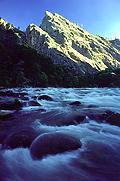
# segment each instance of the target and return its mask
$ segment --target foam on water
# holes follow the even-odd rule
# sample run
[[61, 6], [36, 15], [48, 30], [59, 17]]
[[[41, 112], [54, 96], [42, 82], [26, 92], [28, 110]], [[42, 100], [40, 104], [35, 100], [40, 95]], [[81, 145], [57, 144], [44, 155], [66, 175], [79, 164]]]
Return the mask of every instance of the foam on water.
[[[0, 180], [7, 181], [65, 181], [69, 180], [74, 181], [119, 181], [120, 179], [120, 127], [102, 123], [98, 123], [92, 120], [88, 120], [82, 124], [65, 126], [57, 127], [59, 126], [49, 126], [41, 124], [39, 119], [32, 123], [32, 127], [39, 132], [39, 131], [48, 132], [52, 132], [59, 131], [75, 137], [80, 139], [82, 143], [82, 148], [75, 151], [67, 152], [61, 154], [53, 155], [54, 156], [49, 155], [41, 160], [36, 161], [31, 158], [30, 154], [28, 149], [21, 148], [12, 150], [0, 151]], [[91, 88], [85, 89], [77, 89], [47, 88], [43, 89], [37, 88], [35, 89], [31, 88], [26, 89], [22, 89], [22, 91], [26, 91], [32, 100], [32, 96], [39, 95], [48, 95], [52, 97], [54, 101], [44, 101], [46, 100], [39, 101], [42, 105], [47, 111], [59, 109], [61, 111], [73, 110], [67, 103], [73, 101], [80, 101], [84, 105], [92, 105], [98, 106], [98, 109], [102, 109], [114, 111], [120, 113], [120, 89], [107, 89], [109, 88], [100, 89], [96, 88], [92, 89]], [[12, 89], [17, 92], [19, 89]], [[79, 109], [84, 109], [84, 106], [81, 108]], [[78, 112], [79, 108], [76, 108]]]
[[[47, 129], [52, 132], [55, 131], [60, 131], [75, 136], [81, 140], [83, 144], [82, 148], [75, 151], [67, 152], [64, 153], [46, 157], [41, 160], [36, 161], [32, 160], [28, 149], [22, 149], [9, 150], [1, 153], [0, 161], [4, 162], [4, 170], [9, 180], [22, 181], [27, 180], [31, 181], [36, 180], [36, 181], [41, 180], [56, 180], [56, 179], [60, 181], [65, 180], [65, 181], [71, 178], [71, 180], [79, 180], [81, 177], [81, 180], [88, 180], [92, 181], [97, 180], [108, 180], [111, 178], [117, 180], [120, 176], [118, 171], [120, 168], [120, 155], [119, 151], [120, 147], [120, 131], [118, 127], [103, 124], [99, 124], [92, 122], [90, 124], [88, 123], [82, 125], [57, 127], [41, 125], [37, 125], [37, 129]], [[93, 171], [94, 168], [94, 173]]]

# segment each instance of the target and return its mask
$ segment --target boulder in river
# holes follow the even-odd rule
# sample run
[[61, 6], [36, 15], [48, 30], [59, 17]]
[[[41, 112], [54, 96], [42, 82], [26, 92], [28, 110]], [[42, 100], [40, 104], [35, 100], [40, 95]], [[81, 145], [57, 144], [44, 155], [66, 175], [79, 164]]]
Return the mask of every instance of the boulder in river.
[[41, 104], [40, 104], [36, 101], [29, 101], [28, 104], [30, 106], [41, 106]]
[[73, 101], [75, 102], [71, 102], [70, 105], [73, 106], [80, 106], [81, 104], [81, 102], [77, 101]]
[[30, 153], [33, 159], [40, 159], [48, 155], [52, 155], [65, 152], [66, 151], [70, 151], [75, 150], [81, 147], [82, 145], [79, 139], [76, 138], [66, 134], [59, 132], [56, 132], [52, 133], [46, 133], [39, 136], [34, 140], [30, 147]]
[[42, 95], [38, 97], [38, 100], [42, 100], [53, 101], [53, 98], [47, 95]]
[[12, 117], [12, 113], [10, 112], [0, 111], [0, 120], [6, 120]]
[[106, 114], [106, 120], [105, 121], [110, 124], [118, 126], [120, 126], [120, 114], [119, 113], [115, 113], [111, 111], [107, 111]]
[[69, 113], [65, 112], [58, 111], [54, 111], [46, 113], [42, 118], [41, 116], [40, 123], [47, 125], [54, 126], [65, 126], [74, 125], [78, 124], [83, 123], [86, 118], [87, 117], [83, 114], [81, 114], [77, 112], [67, 112]]
[[3, 148], [7, 148], [12, 149], [20, 147], [25, 147], [23, 148], [28, 147], [29, 147], [34, 139], [37, 137], [37, 134], [33, 129], [29, 128], [27, 129], [23, 129], [19, 131], [17, 131], [13, 133], [12, 133], [9, 135], [8, 136], [4, 141], [3, 146]]
[[21, 96], [21, 98], [28, 95], [26, 92], [15, 92], [11, 90], [3, 90], [5, 91], [0, 91], [0, 96], [11, 97], [16, 98], [20, 98]]
[[17, 99], [13, 98], [7, 98], [9, 99], [5, 98], [7, 99], [0, 100], [0, 109], [3, 110], [17, 110], [21, 108], [22, 107], [22, 103]]
[[120, 114], [119, 113], [115, 113], [111, 111], [105, 111], [104, 113], [100, 113], [96, 114], [98, 113], [92, 114], [88, 114], [88, 116], [89, 118], [98, 122], [104, 122], [108, 123], [112, 125], [120, 126]]
[[0, 91], [0, 96], [14, 96], [15, 94], [12, 90], [8, 90], [6, 91], [5, 89], [4, 91]]

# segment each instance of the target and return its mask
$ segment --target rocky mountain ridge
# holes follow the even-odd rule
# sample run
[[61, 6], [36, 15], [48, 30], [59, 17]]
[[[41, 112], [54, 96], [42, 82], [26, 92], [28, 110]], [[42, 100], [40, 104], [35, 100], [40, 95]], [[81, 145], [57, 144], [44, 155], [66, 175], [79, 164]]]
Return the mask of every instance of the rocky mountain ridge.
[[120, 49], [120, 39], [116, 39], [118, 38], [115, 39], [110, 41], [114, 47], [118, 49], [119, 51]]
[[120, 51], [118, 43], [116, 45], [115, 41], [109, 41], [102, 37], [90, 34], [90, 33], [80, 27], [76, 24], [71, 22], [65, 18], [58, 14], [53, 14], [47, 11], [46, 11], [45, 15], [40, 26], [35, 25], [31, 24], [27, 27], [26, 32], [23, 32], [7, 22], [1, 18], [0, 21], [0, 40], [8, 42], [12, 40], [14, 44], [15, 43], [22, 45], [26, 45], [36, 50], [39, 54], [43, 54], [47, 57], [51, 58], [54, 64], [63, 65], [66, 67], [76, 75], [94, 74], [107, 68], [120, 68]]
[[77, 25], [76, 24], [71, 22], [63, 17], [55, 13], [55, 14], [49, 13], [51, 12], [46, 12], [45, 16], [39, 28], [38, 26], [37, 26], [33, 24], [29, 25], [26, 32], [27, 32], [27, 39], [29, 46], [37, 50], [38, 53], [42, 53], [47, 55], [48, 56], [53, 59], [54, 63], [59, 64], [63, 64], [68, 67], [76, 73], [81, 73], [83, 74], [88, 73], [92, 74], [98, 71], [104, 70], [107, 68], [112, 68], [119, 67], [120, 65], [120, 53], [119, 49], [116, 48], [118, 47], [113, 46], [112, 42], [107, 40], [102, 37], [93, 35], [81, 28]]
[[22, 44], [26, 44], [26, 36], [25, 32], [24, 32], [20, 30], [19, 31], [19, 27], [17, 28], [13, 25], [4, 20], [5, 19], [0, 18], [0, 42], [3, 42], [7, 44], [12, 44], [10, 45], [15, 44], [17, 44], [15, 43], [22, 45]]

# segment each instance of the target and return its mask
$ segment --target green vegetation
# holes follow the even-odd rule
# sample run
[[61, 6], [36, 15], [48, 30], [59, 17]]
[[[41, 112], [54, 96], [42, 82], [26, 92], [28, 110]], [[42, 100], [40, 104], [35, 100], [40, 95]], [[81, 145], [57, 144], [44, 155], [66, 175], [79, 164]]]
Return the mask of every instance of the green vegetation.
[[18, 44], [2, 43], [1, 41], [0, 46], [0, 86], [9, 87], [25, 87], [29, 86], [36, 87], [45, 87], [49, 86], [58, 87], [96, 87], [94, 86], [101, 87], [120, 87], [120, 69], [107, 69], [104, 71], [102, 71], [97, 74], [93, 76], [89, 75], [87, 75], [84, 77], [75, 75], [69, 70], [63, 66], [61, 65], [54, 65], [50, 59], [42, 55], [36, 54], [38, 53], [34, 50], [26, 46], [16, 45]]
[[14, 45], [11, 46], [7, 44], [0, 43], [0, 86], [8, 87], [31, 86], [35, 87], [39, 86], [40, 87], [53, 86], [58, 87], [56, 86], [63, 87], [74, 87], [89, 86], [87, 81], [82, 77], [78, 77], [73, 75], [71, 72], [61, 65], [54, 65], [50, 59], [38, 54], [37, 53], [36, 51], [26, 46]]
[[95, 75], [94, 79], [94, 83], [99, 87], [120, 87], [120, 68], [116, 68], [118, 69], [107, 69], [98, 73], [99, 74]]

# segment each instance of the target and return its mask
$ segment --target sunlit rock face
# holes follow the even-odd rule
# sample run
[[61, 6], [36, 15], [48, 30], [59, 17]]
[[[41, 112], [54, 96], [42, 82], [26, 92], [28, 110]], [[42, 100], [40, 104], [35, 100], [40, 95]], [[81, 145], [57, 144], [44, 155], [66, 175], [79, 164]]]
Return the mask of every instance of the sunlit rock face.
[[71, 22], [65, 18], [57, 14], [53, 14], [47, 11], [39, 28], [38, 26], [37, 26], [33, 24], [29, 25], [26, 32], [27, 34], [27, 39], [29, 46], [37, 50], [38, 53], [42, 53], [47, 55], [45, 56], [51, 57], [54, 63], [59, 64], [65, 65], [76, 73], [80, 73], [83, 74], [88, 73], [92, 73], [112, 67], [119, 67], [120, 65], [120, 51], [109, 41], [99, 36], [93, 35], [89, 33], [80, 27], [76, 24]]
[[0, 17], [0, 41], [6, 44], [11, 45], [18, 44], [23, 45], [27, 45], [37, 50], [37, 52], [51, 58], [54, 64], [59, 64], [64, 65], [67, 69], [71, 71], [75, 74], [84, 75], [87, 73], [92, 74], [99, 71], [104, 70], [107, 68], [113, 68], [120, 67], [120, 39], [111, 40], [111, 41], [107, 40], [102, 37], [90, 34], [90, 33], [80, 27], [76, 24], [71, 22], [65, 18], [60, 15], [51, 13], [47, 11], [41, 23], [40, 27], [31, 23], [27, 28], [26, 32], [22, 32], [19, 27], [17, 28]]
[[37, 52], [51, 58], [55, 64], [61, 64], [65, 66], [76, 74], [85, 74], [86, 68], [86, 66], [89, 67], [89, 70], [94, 72], [94, 69], [88, 64], [87, 66], [86, 62], [82, 62], [82, 60], [79, 64], [75, 61], [69, 56], [69, 53], [65, 47], [64, 43], [62, 47], [62, 45], [57, 43], [54, 38], [51, 37], [47, 32], [43, 30], [39, 27], [33, 24], [31, 24], [27, 29], [27, 39], [28, 45], [37, 50]]
[[0, 41], [1, 41], [7, 44], [12, 44], [10, 45], [15, 44], [17, 44], [15, 43], [22, 45], [22, 44], [26, 44], [26, 34], [23, 32], [18, 29], [20, 28], [17, 28], [13, 25], [4, 20], [5, 19], [0, 18]]

